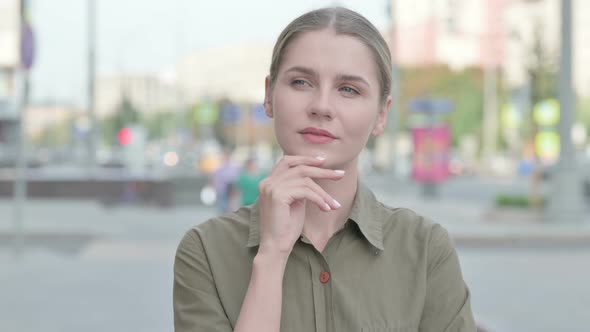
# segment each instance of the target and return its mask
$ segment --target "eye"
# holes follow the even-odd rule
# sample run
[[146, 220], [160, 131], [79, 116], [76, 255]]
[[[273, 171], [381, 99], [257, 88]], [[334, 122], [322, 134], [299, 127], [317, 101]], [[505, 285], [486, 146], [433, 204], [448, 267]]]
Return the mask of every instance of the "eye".
[[359, 91], [349, 86], [342, 86], [339, 90], [347, 94], [355, 95], [359, 95], [360, 94]]
[[302, 87], [310, 84], [305, 81], [306, 80], [299, 79], [295, 79], [291, 81], [291, 85], [299, 87]]

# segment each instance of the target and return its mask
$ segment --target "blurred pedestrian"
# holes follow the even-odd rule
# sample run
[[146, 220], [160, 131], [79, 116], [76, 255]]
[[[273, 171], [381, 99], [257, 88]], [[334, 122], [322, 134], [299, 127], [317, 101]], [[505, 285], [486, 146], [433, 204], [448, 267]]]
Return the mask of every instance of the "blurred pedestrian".
[[410, 210], [384, 206], [359, 178], [358, 161], [360, 152], [370, 137], [383, 133], [391, 100], [391, 58], [388, 46], [376, 28], [360, 14], [344, 8], [339, 7], [316, 10], [302, 15], [289, 24], [279, 36], [271, 58], [270, 73], [265, 82], [265, 112], [273, 121], [277, 141], [284, 155], [261, 183], [259, 197], [254, 204], [195, 226], [185, 234], [176, 252], [174, 286], [174, 319], [176, 332], [201, 331], [247, 332], [252, 331], [425, 331], [475, 332], [476, 328], [470, 306], [470, 294], [462, 277], [457, 254], [445, 229]]
[[254, 203], [258, 197], [259, 194], [258, 189], [259, 183], [266, 177], [267, 173], [259, 168], [257, 159], [254, 157], [252, 157], [247, 159], [241, 172], [236, 183], [236, 188], [238, 192], [241, 196], [241, 202], [242, 206], [250, 205]]
[[218, 213], [223, 214], [233, 211], [232, 199], [235, 191], [235, 183], [239, 175], [240, 169], [231, 159], [231, 152], [228, 150], [224, 150], [221, 156], [220, 165], [213, 173], [211, 179], [216, 195], [216, 204]]

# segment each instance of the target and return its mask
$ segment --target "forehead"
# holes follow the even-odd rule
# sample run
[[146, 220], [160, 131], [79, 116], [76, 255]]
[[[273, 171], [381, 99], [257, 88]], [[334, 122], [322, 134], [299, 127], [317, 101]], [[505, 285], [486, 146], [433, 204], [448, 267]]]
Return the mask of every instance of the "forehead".
[[367, 45], [366, 45], [359, 39], [350, 35], [338, 34], [332, 29], [323, 29], [314, 31], [305, 32], [294, 39], [290, 43], [284, 50], [282, 62], [278, 73], [287, 70], [293, 66], [299, 66], [308, 67], [321, 74], [343, 74], [358, 75], [363, 77], [374, 85], [377, 81], [377, 66], [373, 54]]

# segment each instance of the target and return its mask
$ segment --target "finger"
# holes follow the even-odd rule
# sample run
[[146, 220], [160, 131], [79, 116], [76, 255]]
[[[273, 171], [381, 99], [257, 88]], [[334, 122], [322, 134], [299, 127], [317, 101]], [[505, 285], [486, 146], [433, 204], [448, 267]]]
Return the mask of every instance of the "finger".
[[309, 156], [295, 156], [285, 155], [278, 161], [274, 168], [272, 172], [282, 172], [294, 167], [301, 165], [319, 166], [323, 164], [325, 160], [325, 158], [319, 156], [315, 157]]
[[291, 187], [293, 188], [284, 189], [284, 193], [287, 197], [288, 203], [291, 203], [295, 201], [304, 199], [314, 203], [322, 210], [326, 211], [330, 211], [332, 209], [330, 204], [328, 204], [322, 195], [318, 194], [313, 190], [305, 186], [301, 186]]
[[321, 196], [324, 200], [331, 208], [332, 209], [336, 209], [340, 208], [341, 204], [328, 193], [318, 184], [315, 182], [310, 178], [306, 178], [303, 182], [306, 187], [313, 191], [317, 194]]
[[281, 187], [283, 192], [288, 193], [296, 190], [300, 187], [306, 188], [312, 191], [323, 199], [324, 202], [328, 204], [331, 209], [336, 209], [340, 207], [340, 203], [338, 202], [319, 185], [310, 178], [305, 178], [301, 179], [295, 178], [288, 181], [281, 183]]
[[305, 165], [301, 165], [288, 169], [277, 177], [282, 179], [299, 178], [324, 179], [336, 180], [340, 180], [344, 175], [346, 173], [342, 170], [335, 170]]

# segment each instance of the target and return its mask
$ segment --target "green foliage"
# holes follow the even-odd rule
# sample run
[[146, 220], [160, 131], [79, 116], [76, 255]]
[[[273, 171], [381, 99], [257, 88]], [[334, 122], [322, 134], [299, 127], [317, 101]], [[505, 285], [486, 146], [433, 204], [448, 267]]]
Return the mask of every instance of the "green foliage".
[[127, 126], [139, 123], [141, 119], [140, 113], [138, 111], [127, 97], [125, 96], [114, 114], [103, 119], [100, 124], [103, 143], [109, 146], [113, 145], [117, 140], [117, 135], [119, 130]]
[[194, 137], [200, 137], [200, 126], [198, 122], [198, 115], [200, 108], [201, 104], [197, 102], [189, 107], [184, 116], [184, 122], [186, 127], [190, 130]]
[[537, 23], [538, 27], [535, 31], [534, 36], [533, 44], [529, 52], [530, 58], [527, 68], [527, 71], [531, 86], [531, 97], [533, 105], [542, 100], [557, 97], [557, 79], [558, 67], [556, 61], [556, 57], [549, 54], [543, 44], [541, 32], [543, 31], [540, 27], [540, 23]]
[[582, 123], [590, 133], [590, 98], [586, 97], [587, 98], [582, 98], [578, 100], [576, 110], [576, 117], [577, 121]]
[[472, 68], [457, 72], [452, 70], [445, 66], [433, 66], [435, 67], [413, 68], [403, 69], [401, 76], [400, 119], [402, 128], [409, 128], [410, 114], [406, 106], [410, 100], [417, 97], [430, 97], [450, 99], [455, 105], [454, 111], [445, 116], [444, 120], [451, 126], [453, 143], [457, 144], [460, 137], [469, 134], [477, 135], [481, 130], [483, 114], [483, 100], [482, 73], [480, 69]]
[[148, 138], [151, 140], [156, 139], [160, 139], [168, 136], [174, 132], [180, 125], [181, 118], [176, 114], [168, 110], [162, 110], [158, 112], [144, 117], [142, 124], [147, 128]]
[[[534, 206], [531, 201], [529, 197], [524, 195], [511, 195], [501, 194], [496, 197], [496, 206], [501, 207], [529, 208]], [[546, 204], [546, 200], [543, 198], [541, 198], [540, 203], [540, 208]]]
[[[529, 61], [527, 67], [527, 73], [530, 86], [531, 102], [533, 106], [539, 102], [551, 98], [557, 98], [557, 78], [558, 72], [557, 57], [549, 53], [544, 45], [542, 36], [543, 30], [541, 22], [535, 22], [534, 37], [533, 43], [529, 50]], [[533, 116], [534, 112], [529, 112], [528, 122], [525, 126], [525, 134], [531, 139], [538, 133], [538, 126], [534, 120]]]
[[73, 119], [70, 118], [62, 122], [52, 125], [46, 128], [42, 131], [40, 135], [32, 139], [32, 144], [39, 146], [51, 147], [64, 146], [68, 144], [71, 140], [71, 136], [73, 125]]

